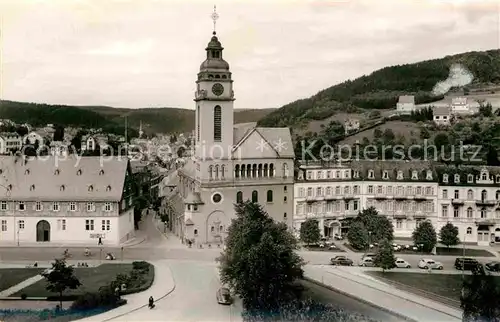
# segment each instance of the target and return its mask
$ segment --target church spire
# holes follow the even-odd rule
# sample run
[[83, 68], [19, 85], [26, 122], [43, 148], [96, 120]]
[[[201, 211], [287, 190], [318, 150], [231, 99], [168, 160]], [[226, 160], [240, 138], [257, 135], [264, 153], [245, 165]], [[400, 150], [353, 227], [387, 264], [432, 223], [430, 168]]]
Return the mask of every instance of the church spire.
[[219, 16], [216, 11], [216, 5], [214, 5], [214, 9], [212, 14], [211, 17], [213, 21], [213, 35], [216, 35], [216, 21], [218, 20]]

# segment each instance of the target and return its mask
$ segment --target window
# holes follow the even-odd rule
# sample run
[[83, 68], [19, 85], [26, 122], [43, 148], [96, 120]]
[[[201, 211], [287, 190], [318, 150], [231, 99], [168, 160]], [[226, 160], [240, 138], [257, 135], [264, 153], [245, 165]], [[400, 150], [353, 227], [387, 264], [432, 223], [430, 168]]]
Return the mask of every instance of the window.
[[316, 196], [322, 196], [322, 189], [323, 188], [320, 187], [316, 188]]
[[448, 197], [448, 192], [445, 188], [442, 192], [442, 197], [443, 199], [447, 199]]
[[353, 193], [355, 194], [359, 194], [359, 186], [355, 185], [353, 188]]
[[481, 175], [481, 180], [487, 180], [487, 173], [485, 172], [484, 171]]
[[326, 195], [329, 196], [332, 194], [332, 188], [331, 187], [327, 187], [326, 190]]
[[76, 211], [76, 203], [74, 202], [70, 202], [69, 206], [69, 210], [72, 211]]
[[497, 190], [496, 193], [496, 200], [499, 200], [500, 198], [500, 190]]
[[467, 179], [468, 183], [472, 183], [473, 181], [473, 175], [472, 174], [468, 174]]
[[481, 193], [481, 199], [482, 201], [487, 200], [487, 191], [485, 190], [484, 189]]
[[398, 229], [402, 229], [403, 225], [403, 224], [402, 220], [398, 219], [400, 220], [396, 220], [396, 228]]
[[416, 171], [412, 171], [412, 178], [413, 180], [417, 180], [418, 178], [418, 172]]
[[273, 202], [273, 192], [272, 190], [268, 190], [267, 193], [267, 201], [268, 203]]
[[459, 183], [460, 181], [460, 175], [459, 174], [455, 174], [454, 177], [454, 181], [455, 183]]
[[111, 191], [111, 187], [109, 184], [106, 188], [107, 193], [108, 192]]
[[443, 174], [443, 182], [446, 183], [448, 182], [448, 174]]
[[1, 223], [1, 230], [2, 232], [6, 232], [7, 230], [7, 222], [6, 220], [2, 220]]
[[427, 169], [426, 175], [426, 179], [428, 180], [432, 180], [433, 176], [432, 178], [432, 171], [428, 170]]
[[25, 175], [29, 175], [30, 174], [30, 170], [28, 169], [25, 170]]
[[102, 229], [100, 230], [105, 231], [110, 231], [110, 220], [102, 220], [102, 227], [101, 227]]
[[58, 230], [66, 230], [66, 220], [64, 219], [59, 219], [58, 218], [57, 223]]
[[377, 185], [377, 194], [382, 194], [383, 192], [383, 188], [380, 184], [378, 187]]
[[397, 174], [397, 180], [402, 180], [403, 178], [403, 172], [402, 171], [398, 171]]
[[374, 186], [370, 185], [368, 187], [368, 194], [373, 194], [373, 187]]
[[483, 219], [487, 217], [487, 211], [485, 209], [481, 209], [480, 215]]
[[58, 211], [60, 210], [60, 206], [58, 202], [53, 202], [52, 206], [52, 210], [54, 211]]
[[38, 201], [35, 203], [35, 210], [37, 211], [41, 211], [43, 208], [42, 203]]
[[466, 234], [470, 235], [471, 233], [472, 235], [472, 228], [470, 227], [468, 227], [466, 231]]
[[336, 178], [340, 178], [340, 171], [336, 171]]
[[353, 210], [356, 211], [357, 211], [359, 207], [358, 200], [354, 200], [353, 203]]
[[359, 178], [359, 171], [357, 170], [355, 170], [353, 176], [355, 178]]
[[329, 179], [331, 178], [331, 172], [329, 169], [326, 173], [326, 178]]
[[61, 185], [60, 187], [60, 191], [64, 191], [65, 189], [65, 185]]
[[78, 168], [77, 173], [78, 176], [82, 174], [82, 170], [80, 168], [79, 170]]
[[104, 209], [107, 213], [108, 212], [112, 211], [112, 204], [110, 202], [106, 202], [104, 205]]
[[243, 201], [243, 193], [240, 191], [238, 191], [236, 195], [236, 202], [238, 203], [242, 203]]
[[336, 195], [340, 195], [340, 186], [336, 186], [335, 189], [335, 193]]
[[258, 201], [258, 192], [254, 190], [252, 193], [252, 202], [253, 202], [257, 203]]
[[422, 193], [422, 187], [421, 186], [417, 186], [416, 189], [416, 193], [417, 195], [421, 195]]
[[221, 142], [221, 135], [222, 137], [221, 129], [221, 107], [218, 105], [214, 107], [214, 141], [219, 142]]
[[104, 171], [102, 168], [99, 172], [99, 175], [104, 175]]
[[467, 199], [469, 200], [473, 200], [474, 198], [474, 194], [472, 190], [470, 188], [467, 193]]
[[383, 179], [389, 179], [389, 176], [388, 171], [384, 171], [383, 174]]
[[34, 191], [35, 189], [35, 185], [31, 185], [30, 187], [30, 191]]
[[60, 171], [61, 170], [57, 169], [54, 171], [54, 175], [59, 175]]
[[194, 235], [197, 236], [198, 234], [198, 230], [196, 229], [194, 229]]
[[350, 195], [350, 187], [349, 186], [345, 186], [344, 189], [344, 194], [348, 195], [349, 193]]
[[18, 204], [18, 208], [20, 211], [24, 211], [26, 210], [26, 206], [24, 202], [19, 202]]
[[448, 205], [443, 205], [442, 208], [442, 217], [447, 217], [448, 215]]
[[18, 228], [19, 230], [23, 230], [25, 227], [25, 221], [23, 220], [19, 220], [18, 223]]
[[322, 171], [317, 171], [317, 174], [316, 179], [322, 179]]
[[287, 218], [287, 213], [285, 212], [283, 216], [284, 220], [288, 219]]
[[368, 177], [369, 179], [373, 179], [374, 177], [374, 171], [373, 170], [369, 170], [368, 173]]
[[[306, 176], [307, 174], [307, 179], [311, 180], [312, 178], [312, 171], [307, 171]], [[267, 165], [268, 164], [264, 165], [264, 168], [265, 176], [267, 176]]]
[[454, 193], [454, 199], [459, 199], [459, 190], [455, 190]]
[[310, 186], [307, 190], [307, 195], [308, 197], [312, 197], [313, 191], [311, 187]]
[[470, 206], [467, 210], [467, 218], [473, 218], [473, 210]]
[[458, 207], [454, 207], [454, 218], [458, 218], [459, 216], [459, 209]]
[[87, 212], [93, 212], [95, 208], [94, 205], [94, 203], [92, 202], [88, 202], [87, 205], [86, 210], [87, 208]]
[[91, 184], [88, 188], [88, 191], [91, 192], [93, 191], [93, 187]]
[[7, 210], [7, 201], [1, 201], [0, 204], [0, 210], [5, 211]]
[[86, 231], [93, 231], [94, 229], [94, 220], [85, 220], [85, 227]]

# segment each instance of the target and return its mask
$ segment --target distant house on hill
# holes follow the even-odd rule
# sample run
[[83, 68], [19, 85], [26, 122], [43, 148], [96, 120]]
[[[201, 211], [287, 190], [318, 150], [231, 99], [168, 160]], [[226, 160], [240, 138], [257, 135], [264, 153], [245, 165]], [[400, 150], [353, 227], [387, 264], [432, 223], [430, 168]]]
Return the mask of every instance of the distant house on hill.
[[456, 114], [462, 115], [467, 114], [474, 114], [474, 110], [471, 107], [468, 101], [467, 97], [463, 97], [459, 96], [461, 97], [454, 97], [451, 99], [450, 110], [451, 108], [451, 113], [455, 115]]
[[451, 124], [451, 115], [452, 115], [449, 107], [441, 106], [437, 106], [439, 107], [434, 107], [433, 112], [433, 120], [436, 125], [445, 126], [447, 126]]
[[396, 107], [397, 112], [403, 114], [410, 114], [411, 112], [416, 110], [415, 101], [415, 97], [412, 95], [402, 95], [404, 96], [400, 96]]
[[349, 119], [344, 122], [344, 126], [345, 132], [346, 135], [354, 131], [355, 131], [359, 130], [360, 126], [360, 121], [356, 119]]

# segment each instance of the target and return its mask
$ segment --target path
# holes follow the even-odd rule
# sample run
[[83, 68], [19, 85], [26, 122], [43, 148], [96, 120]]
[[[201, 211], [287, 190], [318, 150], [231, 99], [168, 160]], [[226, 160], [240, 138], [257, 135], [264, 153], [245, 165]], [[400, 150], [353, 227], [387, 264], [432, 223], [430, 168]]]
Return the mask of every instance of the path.
[[13, 294], [35, 283], [44, 279], [44, 277], [40, 275], [36, 275], [25, 280], [7, 289], [0, 292], [0, 298], [8, 297]]

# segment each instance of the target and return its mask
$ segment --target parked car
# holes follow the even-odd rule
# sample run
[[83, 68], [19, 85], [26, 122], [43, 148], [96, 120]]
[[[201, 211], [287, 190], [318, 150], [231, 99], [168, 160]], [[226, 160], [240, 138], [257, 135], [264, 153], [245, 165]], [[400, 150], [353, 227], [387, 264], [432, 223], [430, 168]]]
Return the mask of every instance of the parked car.
[[332, 257], [330, 261], [332, 265], [348, 266], [352, 266], [353, 265], [353, 261], [345, 256], [337, 256], [333, 258]]
[[368, 254], [364, 254], [362, 257], [362, 259], [367, 258], [373, 258], [377, 255], [374, 253], [366, 253]]
[[217, 302], [220, 304], [227, 305], [233, 304], [232, 303], [232, 298], [230, 294], [230, 292], [228, 288], [222, 287], [216, 293]]
[[488, 262], [490, 263], [485, 264], [485, 268], [490, 271], [495, 272], [500, 272], [500, 262], [494, 261], [492, 262]]
[[395, 262], [396, 267], [399, 268], [411, 268], [411, 265], [406, 261], [400, 258], [397, 258]]
[[442, 263], [435, 261], [431, 259], [421, 259], [418, 264], [418, 267], [422, 269], [430, 269], [428, 268], [434, 269], [443, 270], [443, 266]]
[[462, 270], [471, 270], [471, 271], [477, 268], [477, 267], [481, 265], [476, 259], [470, 258], [456, 258], [455, 263], [454, 265], [455, 269]]
[[365, 257], [361, 259], [359, 263], [359, 266], [368, 267], [374, 267], [374, 258], [372, 257]]

